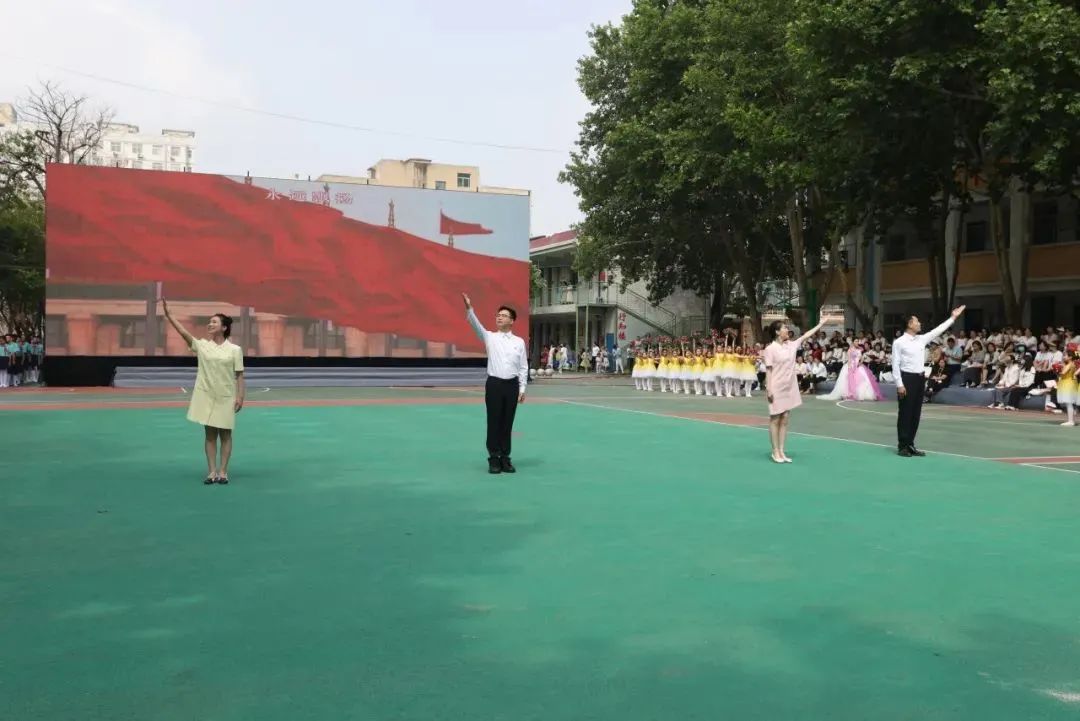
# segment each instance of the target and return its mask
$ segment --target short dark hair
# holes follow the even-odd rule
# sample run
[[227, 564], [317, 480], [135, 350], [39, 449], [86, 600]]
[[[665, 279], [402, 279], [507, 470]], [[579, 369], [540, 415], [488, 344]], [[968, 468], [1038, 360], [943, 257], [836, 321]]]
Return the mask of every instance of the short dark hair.
[[911, 314], [905, 317], [905, 330], [910, 324], [912, 319], [918, 318], [915, 314]]
[[231, 333], [231, 327], [233, 323], [233, 319], [229, 316], [221, 313], [218, 313], [211, 317], [217, 317], [223, 326], [223, 335], [226, 339], [230, 337]]
[[517, 315], [515, 310], [511, 307], [506, 305], [502, 305], [496, 310], [499, 312], [506, 311], [510, 316], [513, 321], [516, 321]]
[[777, 320], [770, 323], [767, 327], [767, 334], [772, 340], [776, 340], [778, 336], [780, 330], [784, 325], [783, 321]]

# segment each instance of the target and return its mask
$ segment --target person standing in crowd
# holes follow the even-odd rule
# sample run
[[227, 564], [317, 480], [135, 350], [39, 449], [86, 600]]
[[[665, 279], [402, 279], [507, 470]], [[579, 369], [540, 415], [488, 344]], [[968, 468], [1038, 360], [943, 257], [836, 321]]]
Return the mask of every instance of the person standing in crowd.
[[19, 387], [22, 383], [22, 345], [18, 341], [15, 335], [11, 334], [6, 336], [6, 343], [5, 352], [9, 359], [8, 366], [9, 382], [11, 387]]
[[626, 374], [626, 351], [624, 347], [617, 344], [614, 349], [615, 372], [620, 375]]
[[[246, 390], [242, 349], [230, 341], [232, 318], [224, 314], [213, 314], [207, 325], [208, 338], [197, 339], [172, 317], [165, 298], [160, 298], [165, 317], [197, 357], [198, 369], [187, 416], [188, 420], [203, 426], [205, 439], [204, 446], [208, 469], [204, 484], [229, 484], [228, 468], [231, 457], [236, 414], [242, 410]], [[217, 453], [220, 442], [220, 461]]]
[[7, 348], [8, 336], [0, 336], [0, 388], [5, 388], [9, 387], [10, 381], [10, 370], [11, 362], [10, 355]]
[[763, 352], [766, 373], [765, 386], [769, 408], [769, 432], [772, 449], [771, 459], [776, 463], [791, 463], [792, 459], [786, 455], [784, 449], [791, 411], [802, 403], [795, 371], [796, 355], [802, 343], [823, 327], [826, 321], [822, 320], [819, 324], [803, 335], [791, 342], [788, 327], [781, 321], [775, 321], [769, 326], [767, 335], [772, 341]]
[[44, 347], [39, 336], [32, 336], [29, 346], [29, 355], [31, 359], [31, 365], [32, 369], [30, 382], [37, 384], [41, 382], [41, 368], [43, 364]]
[[922, 456], [926, 454], [915, 447], [915, 440], [918, 430], [924, 396], [925, 378], [924, 374], [926, 346], [947, 330], [965, 310], [966, 306], [961, 306], [953, 310], [951, 317], [927, 334], [919, 334], [921, 323], [915, 315], [908, 317], [904, 333], [894, 341], [892, 369], [898, 397], [898, 417], [897, 422], [898, 444], [898, 454], [903, 457]]
[[496, 328], [494, 332], [486, 330], [477, 317], [468, 294], [462, 293], [468, 321], [484, 345], [488, 359], [485, 392], [485, 401], [487, 414], [487, 429], [488, 471], [492, 474], [517, 472], [511, 461], [511, 443], [513, 423], [518, 405], [525, 402], [525, 395], [528, 378], [528, 362], [524, 340], [513, 334], [512, 330], [516, 317], [516, 311], [510, 306], [500, 306], [495, 315]]

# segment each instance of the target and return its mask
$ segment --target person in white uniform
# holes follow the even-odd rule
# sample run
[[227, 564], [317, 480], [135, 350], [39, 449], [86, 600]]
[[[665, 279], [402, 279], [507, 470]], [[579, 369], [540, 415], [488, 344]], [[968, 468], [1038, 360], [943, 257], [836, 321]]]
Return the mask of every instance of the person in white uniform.
[[920, 334], [921, 323], [915, 315], [908, 316], [905, 332], [893, 342], [893, 352], [892, 369], [897, 389], [898, 403], [897, 431], [898, 435], [898, 454], [903, 457], [920, 457], [926, 454], [915, 447], [915, 439], [919, 425], [924, 395], [925, 377], [924, 373], [926, 346], [944, 333], [964, 311], [966, 306], [961, 306], [953, 310], [950, 318], [927, 334]]
[[468, 295], [462, 292], [468, 320], [479, 338], [483, 341], [488, 358], [485, 397], [487, 416], [487, 448], [490, 474], [517, 472], [511, 461], [511, 436], [517, 405], [525, 402], [525, 394], [529, 373], [526, 347], [523, 339], [513, 334], [512, 329], [517, 312], [509, 306], [500, 306], [495, 314], [496, 332], [486, 330], [477, 318]]

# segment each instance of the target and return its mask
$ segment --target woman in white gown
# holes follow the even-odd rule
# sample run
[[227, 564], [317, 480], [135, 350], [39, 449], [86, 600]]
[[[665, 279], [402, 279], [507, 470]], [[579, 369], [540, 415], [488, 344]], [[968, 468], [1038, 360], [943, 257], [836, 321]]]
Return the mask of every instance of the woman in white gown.
[[856, 344], [852, 344], [847, 351], [847, 359], [838, 375], [833, 390], [827, 395], [817, 396], [822, 400], [836, 401], [843, 400], [868, 401], [882, 401], [883, 397], [877, 382], [870, 370], [862, 361], [863, 350]]

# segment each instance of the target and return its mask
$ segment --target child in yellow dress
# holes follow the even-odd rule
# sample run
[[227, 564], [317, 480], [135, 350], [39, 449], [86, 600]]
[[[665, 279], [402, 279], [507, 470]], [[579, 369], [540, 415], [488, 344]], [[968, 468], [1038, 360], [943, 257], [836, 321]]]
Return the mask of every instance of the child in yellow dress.
[[644, 350], [639, 350], [631, 371], [631, 376], [634, 382], [635, 390], [645, 390], [645, 376], [644, 372], [645, 366], [648, 361], [648, 357]]
[[641, 379], [644, 384], [644, 391], [653, 391], [653, 379], [656, 373], [656, 360], [654, 354], [650, 351], [645, 359], [643, 359], [643, 367], [641, 373]]
[[746, 347], [740, 357], [740, 376], [742, 380], [743, 390], [745, 397], [752, 398], [752, 386], [756, 380], [756, 370], [754, 362], [754, 357], [750, 354], [751, 349]]
[[684, 394], [688, 395], [691, 393], [692, 383], [694, 379], [693, 368], [694, 358], [690, 351], [684, 350], [681, 369], [682, 389]]
[[725, 353], [723, 358], [721, 374], [723, 381], [723, 388], [724, 396], [728, 398], [732, 398], [737, 375], [737, 357], [734, 352], [734, 349], [728, 349]]
[[1077, 351], [1066, 351], [1065, 360], [1058, 379], [1056, 391], [1058, 407], [1064, 407], [1067, 414], [1067, 421], [1061, 424], [1065, 427], [1075, 427], [1075, 407], [1080, 404], [1080, 365]]
[[669, 362], [667, 351], [662, 349], [658, 358], [656, 367], [655, 376], [659, 380], [660, 391], [664, 393], [668, 392], [668, 384]]
[[710, 348], [704, 353], [703, 368], [701, 378], [704, 394], [710, 397], [713, 393], [713, 388], [715, 380], [714, 359], [714, 351]]
[[679, 352], [673, 350], [669, 366], [669, 379], [672, 393], [678, 394], [682, 392], [683, 357]]
[[705, 366], [704, 349], [698, 348], [694, 355], [692, 367], [692, 375], [694, 391], [695, 395], [703, 395], [704, 391], [703, 386], [703, 379], [705, 371]]

